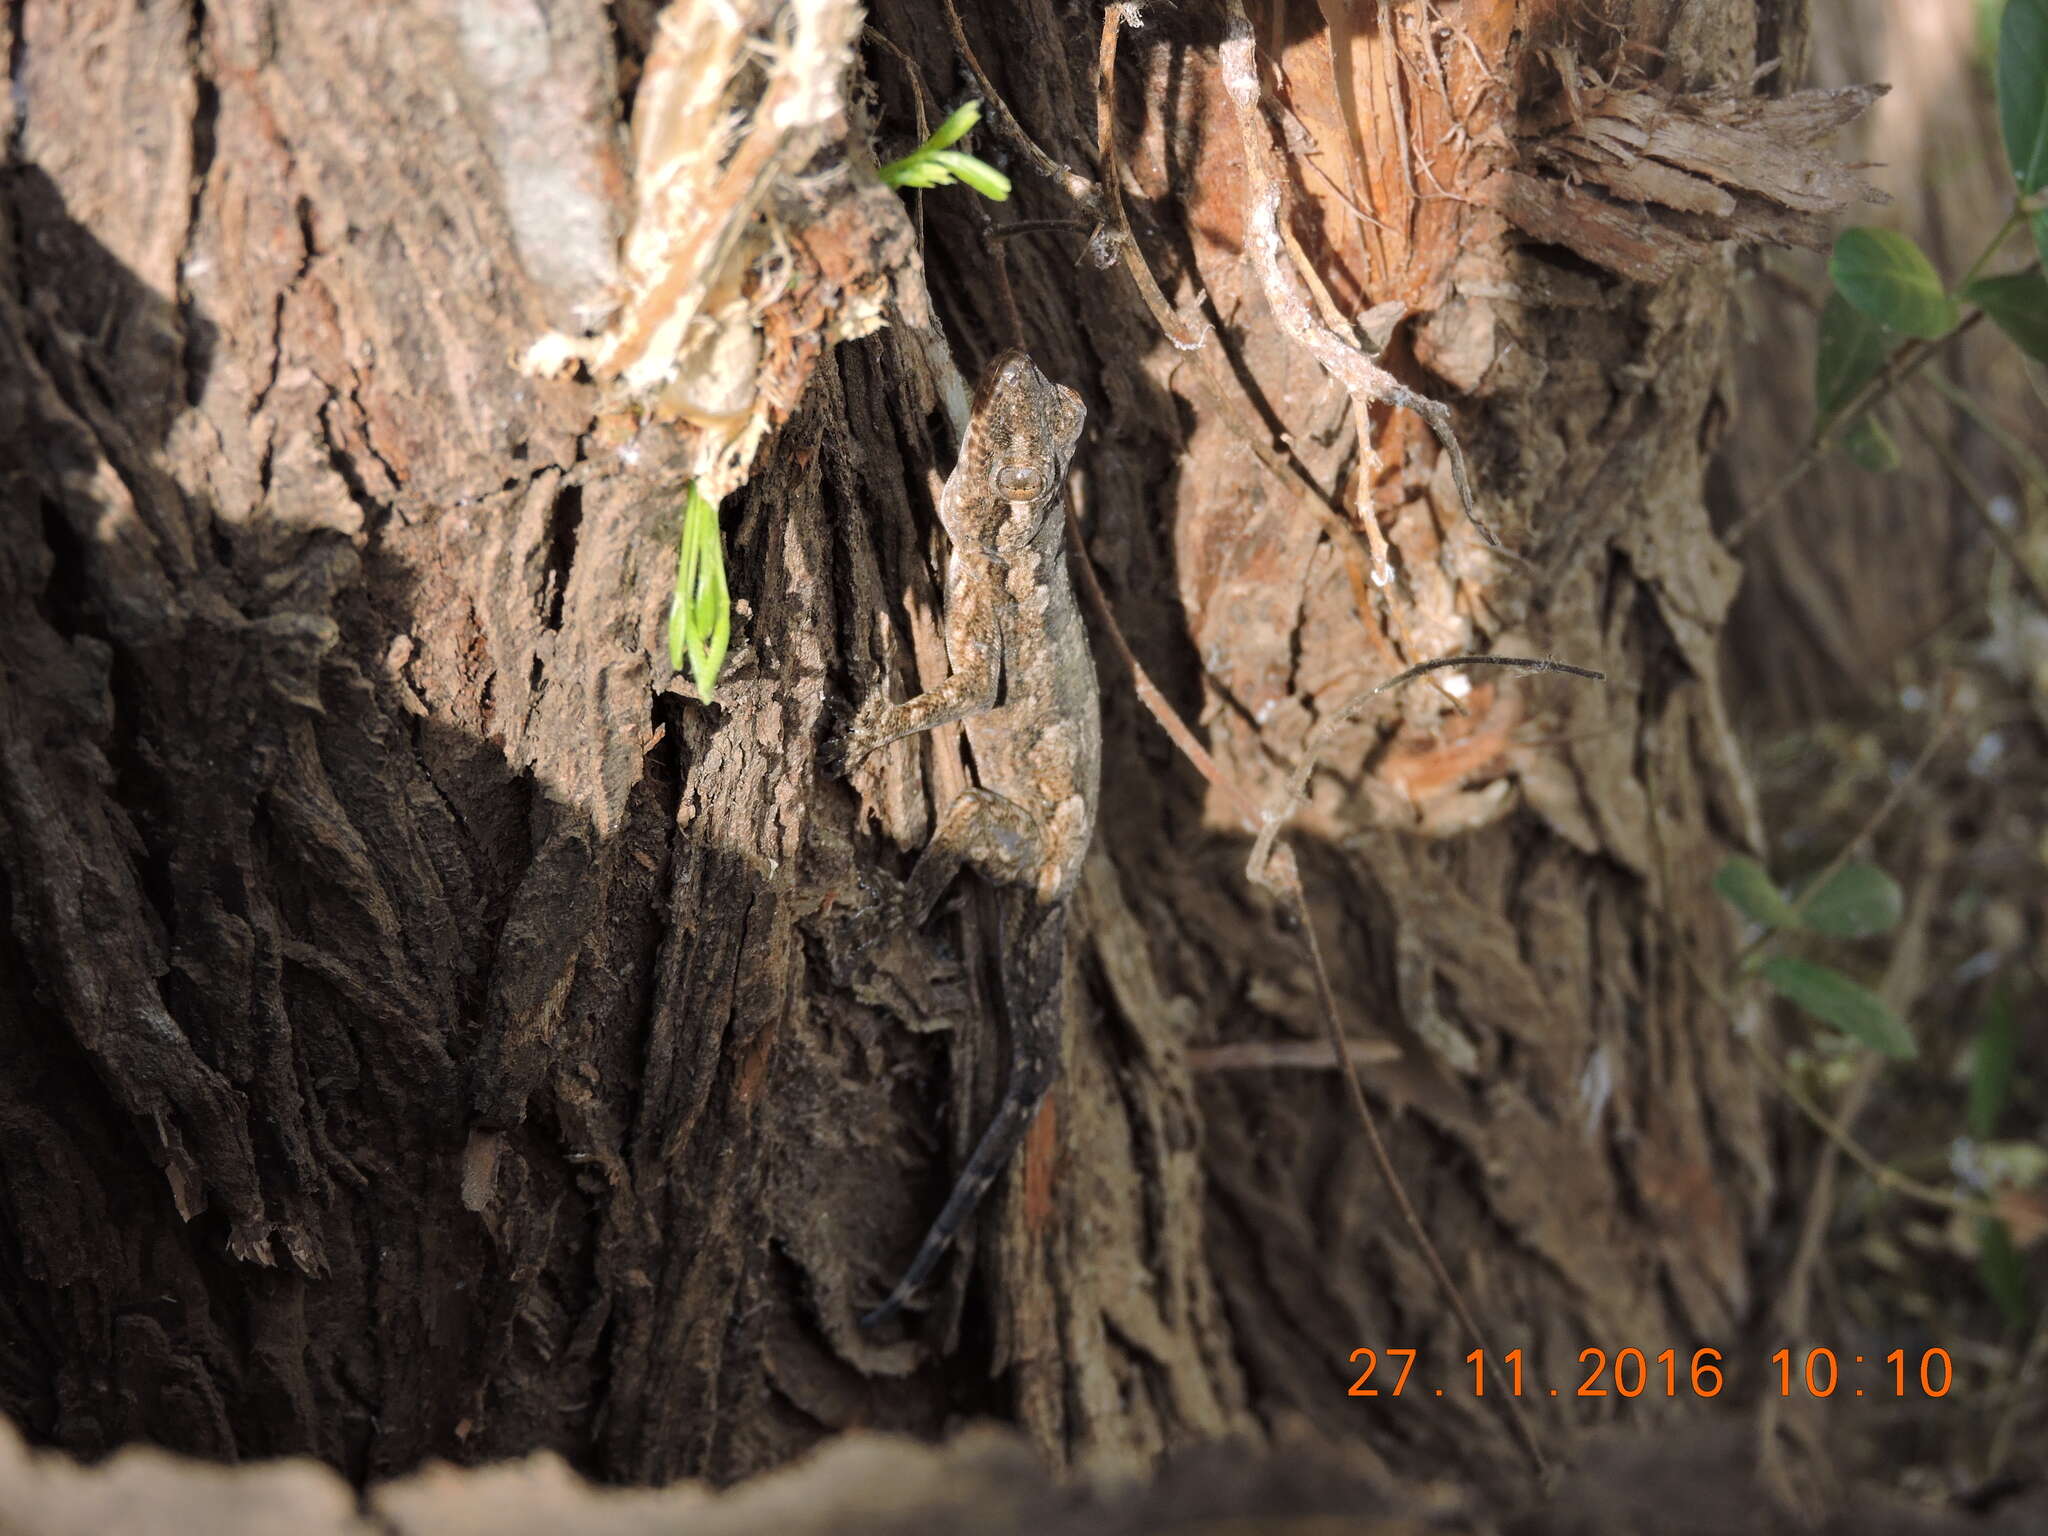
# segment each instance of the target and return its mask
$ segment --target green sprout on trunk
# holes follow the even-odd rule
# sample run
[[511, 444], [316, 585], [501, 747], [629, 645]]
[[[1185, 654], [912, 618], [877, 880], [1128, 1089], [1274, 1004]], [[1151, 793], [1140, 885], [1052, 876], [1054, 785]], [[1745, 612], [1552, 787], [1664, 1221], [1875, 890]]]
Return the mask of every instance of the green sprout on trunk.
[[705, 497], [693, 480], [689, 486], [683, 512], [676, 581], [669, 617], [668, 635], [671, 669], [680, 672], [687, 659], [699, 696], [709, 703], [727, 652], [730, 635], [730, 606], [716, 504]]
[[894, 188], [929, 188], [962, 182], [991, 200], [1007, 201], [1013, 186], [1007, 176], [974, 156], [949, 148], [975, 126], [980, 116], [980, 101], [970, 101], [951, 114], [925, 142], [909, 154], [880, 168], [880, 180]]

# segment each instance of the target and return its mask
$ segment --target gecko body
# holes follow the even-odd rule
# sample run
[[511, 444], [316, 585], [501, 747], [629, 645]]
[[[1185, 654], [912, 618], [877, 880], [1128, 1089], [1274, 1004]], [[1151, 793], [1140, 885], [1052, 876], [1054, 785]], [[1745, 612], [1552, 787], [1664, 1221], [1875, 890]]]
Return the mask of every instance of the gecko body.
[[1065, 563], [1063, 486], [1086, 414], [1078, 394], [1045, 378], [1026, 354], [1014, 349], [991, 361], [979, 382], [958, 461], [942, 492], [939, 514], [952, 543], [945, 584], [946, 643], [951, 673], [943, 684], [898, 705], [873, 696], [857, 712], [844, 744], [849, 770], [887, 743], [958, 720], [973, 754], [975, 784], [945, 808], [905, 887], [902, 918], [921, 925], [962, 867], [972, 868], [997, 890], [1002, 1002], [1009, 1026], [1010, 1068], [1003, 1099], [908, 1269], [883, 1302], [860, 1320], [870, 1328], [898, 1312], [923, 1285], [1011, 1159], [1059, 1069], [1066, 909], [1092, 835], [1100, 776], [1100, 698], [1086, 636]]

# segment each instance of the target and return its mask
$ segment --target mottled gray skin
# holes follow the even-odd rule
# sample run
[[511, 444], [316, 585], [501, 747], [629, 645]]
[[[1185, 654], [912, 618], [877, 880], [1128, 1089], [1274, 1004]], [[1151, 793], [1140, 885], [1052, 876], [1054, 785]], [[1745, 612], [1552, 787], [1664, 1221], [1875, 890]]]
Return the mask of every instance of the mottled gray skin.
[[954, 721], [964, 722], [978, 784], [948, 805], [906, 885], [903, 919], [921, 925], [963, 864], [976, 870], [999, 891], [1002, 990], [1011, 1039], [1011, 1068], [1002, 1103], [905, 1274], [883, 1303], [860, 1320], [869, 1328], [895, 1314], [923, 1284], [1014, 1154], [1059, 1069], [1065, 910], [1092, 835], [1101, 769], [1099, 690], [1063, 550], [1065, 476], [1086, 415], [1078, 394], [1045, 378], [1022, 351], [997, 356], [981, 377], [958, 462], [945, 486], [938, 511], [953, 545], [946, 578], [946, 638], [951, 674], [941, 686], [897, 706], [870, 697], [856, 715], [844, 747], [849, 769], [889, 742]]

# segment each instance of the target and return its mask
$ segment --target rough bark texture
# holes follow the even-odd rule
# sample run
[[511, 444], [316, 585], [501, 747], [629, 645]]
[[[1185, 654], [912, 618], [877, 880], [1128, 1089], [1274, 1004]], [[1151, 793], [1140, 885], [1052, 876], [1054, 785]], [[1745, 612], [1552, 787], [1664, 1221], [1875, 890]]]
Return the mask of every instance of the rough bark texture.
[[[517, 7], [22, 0], [9, 11], [12, 146], [0, 197], [0, 1406], [37, 1440], [96, 1455], [128, 1440], [220, 1457], [311, 1452], [356, 1478], [551, 1447], [613, 1480], [732, 1479], [855, 1424], [937, 1433], [957, 1414], [1014, 1418], [1057, 1460], [1142, 1464], [1168, 1449], [1300, 1423], [1448, 1473], [1487, 1475], [1516, 1465], [1496, 1397], [1451, 1388], [1474, 1341], [1461, 1336], [1373, 1172], [1333, 1075], [1324, 1070], [1197, 1070], [1223, 1044], [1293, 1043], [1318, 1031], [1298, 945], [1241, 879], [1247, 840], [1137, 706], [1099, 642], [1108, 739], [1100, 835], [1077, 902], [1067, 1073], [922, 1336], [871, 1341], [854, 1328], [926, 1223], [993, 1100], [1002, 1054], [953, 918], [890, 957], [896, 988], [838, 985], [812, 918], [862, 895], [862, 869], [902, 869], [960, 768], [945, 743], [897, 747], [864, 807], [820, 757], [835, 705], [942, 675], [927, 536], [950, 447], [898, 329], [828, 352], [743, 493], [726, 503], [739, 644], [713, 707], [667, 676], [663, 628], [679, 475], [658, 431], [622, 443], [599, 429], [594, 390], [523, 376], [513, 356], [560, 317], [524, 266], [506, 181], [526, 174], [464, 28], [512, 27]], [[1188, 4], [1124, 36], [1118, 147], [1139, 241], [1170, 292], [1205, 302], [1227, 362], [1212, 376], [1162, 341], [1127, 279], [1076, 263], [1087, 227], [988, 241], [964, 193], [927, 196], [922, 217], [932, 297], [963, 357], [1017, 341], [1088, 398], [1081, 511], [1120, 626], [1228, 772], [1263, 800], [1320, 718], [1408, 662], [1466, 649], [1553, 654], [1610, 674], [1415, 692], [1353, 728], [1297, 824], [1318, 923], [1354, 1030], [1379, 1045], [1367, 1086], [1393, 1119], [1396, 1162], [1498, 1350], [1521, 1347], [1546, 1382], [1570, 1389], [1582, 1349], [1738, 1349], [1752, 1250], [1773, 1194], [1763, 1112], [1732, 1035], [1692, 980], [1729, 944], [1706, 879], [1726, 849], [1755, 840], [1745, 777], [1723, 722], [1717, 646], [1736, 568], [1713, 541], [1701, 491], [1722, 397], [1731, 260], [1723, 250], [1652, 285], [1519, 235], [1472, 193], [1501, 170], [1542, 172], [1516, 148], [1564, 87], [1561, 59], [1649, 91], [1744, 90], [1785, 5], [1444, 1], [1260, 17], [1276, 120], [1290, 137], [1296, 236], [1343, 311], [1408, 307], [1386, 359], [1454, 399], [1484, 511], [1514, 556], [1489, 553], [1460, 518], [1447, 467], [1419, 422], [1377, 417], [1363, 497], [1342, 390], [1268, 324], [1240, 249], [1243, 159], [1216, 74], [1217, 14]], [[979, 8], [965, 20], [1016, 116], [1055, 157], [1092, 166], [1096, 23], [1043, 3]], [[566, 0], [547, 9], [566, 142], [619, 121], [618, 78], [647, 46], [645, 6]], [[1243, 448], [1288, 433], [1294, 455], [1343, 510], [1362, 498], [1382, 522], [1396, 578], [1385, 588], [1356, 577], [1362, 544]], [[956, 77], [942, 7], [885, 0], [869, 20], [947, 96]], [[1347, 1398], [1352, 1349], [1416, 1348], [1443, 1397]], [[886, 154], [912, 139], [910, 90], [896, 55], [862, 61]], [[1557, 1451], [1617, 1403], [1531, 1397], [1537, 1433]], [[1019, 160], [1016, 213], [1071, 220], [1074, 210]]]

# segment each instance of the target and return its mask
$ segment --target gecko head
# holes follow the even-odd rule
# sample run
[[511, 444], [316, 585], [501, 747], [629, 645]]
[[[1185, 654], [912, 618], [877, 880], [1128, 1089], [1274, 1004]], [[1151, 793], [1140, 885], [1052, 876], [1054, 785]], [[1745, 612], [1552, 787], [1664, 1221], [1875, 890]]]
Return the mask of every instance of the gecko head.
[[978, 439], [969, 450], [980, 456], [987, 490], [1014, 510], [1030, 509], [1031, 516], [1009, 520], [1031, 530], [1042, 521], [1046, 510], [1057, 503], [1059, 490], [1085, 421], [1085, 406], [1076, 392], [1046, 379], [1023, 351], [1014, 348], [998, 356], [986, 367], [976, 392], [973, 420], [979, 425]]

